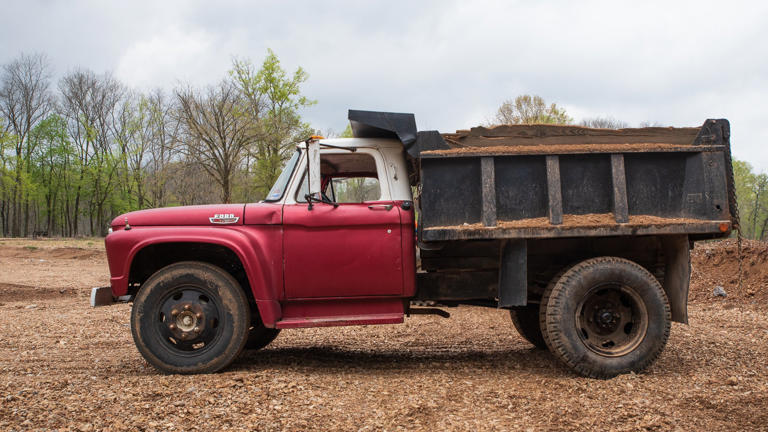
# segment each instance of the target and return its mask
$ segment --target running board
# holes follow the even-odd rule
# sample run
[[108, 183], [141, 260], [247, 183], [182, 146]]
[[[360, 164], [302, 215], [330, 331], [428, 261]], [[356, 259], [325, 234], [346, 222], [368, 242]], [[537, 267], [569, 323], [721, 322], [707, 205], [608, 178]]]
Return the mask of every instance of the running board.
[[375, 314], [342, 316], [316, 317], [300, 317], [284, 319], [275, 323], [277, 329], [342, 326], [359, 325], [390, 324], [394, 324], [403, 323], [404, 318], [402, 313], [385, 313], [383, 314]]

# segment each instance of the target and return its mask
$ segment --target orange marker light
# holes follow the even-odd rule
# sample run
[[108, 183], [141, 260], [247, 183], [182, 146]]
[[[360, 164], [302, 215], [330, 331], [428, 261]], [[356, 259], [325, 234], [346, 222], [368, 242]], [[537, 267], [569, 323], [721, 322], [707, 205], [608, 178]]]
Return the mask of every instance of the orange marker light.
[[729, 230], [730, 226], [730, 224], [728, 223], [720, 223], [719, 226], [719, 230], [722, 232], [726, 232]]
[[313, 140], [318, 140], [325, 139], [325, 137], [318, 135], [313, 135], [308, 139]]

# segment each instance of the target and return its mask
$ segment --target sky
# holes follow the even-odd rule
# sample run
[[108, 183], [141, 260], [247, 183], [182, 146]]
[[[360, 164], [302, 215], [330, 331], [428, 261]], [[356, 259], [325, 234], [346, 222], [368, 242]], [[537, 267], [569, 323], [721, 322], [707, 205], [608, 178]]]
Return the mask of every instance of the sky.
[[259, 65], [270, 48], [277, 54], [287, 71], [301, 66], [310, 74], [302, 93], [318, 102], [301, 113], [315, 129], [341, 131], [346, 127], [348, 108], [414, 113], [419, 129], [449, 132], [489, 122], [500, 104], [521, 94], [536, 94], [565, 108], [576, 121], [594, 116], [610, 116], [636, 126], [645, 121], [674, 126], [700, 126], [706, 118], [728, 118], [731, 123], [733, 156], [750, 162], [758, 171], [768, 172], [768, 63], [768, 2], [674, 1], [386, 1], [23, 1], [0, 0], [0, 65], [10, 62], [21, 53], [46, 53], [57, 79], [75, 68], [88, 68], [98, 73], [110, 72], [130, 87], [146, 90], [158, 87], [169, 90], [180, 83], [202, 86], [213, 84], [225, 77], [233, 58], [248, 59]]

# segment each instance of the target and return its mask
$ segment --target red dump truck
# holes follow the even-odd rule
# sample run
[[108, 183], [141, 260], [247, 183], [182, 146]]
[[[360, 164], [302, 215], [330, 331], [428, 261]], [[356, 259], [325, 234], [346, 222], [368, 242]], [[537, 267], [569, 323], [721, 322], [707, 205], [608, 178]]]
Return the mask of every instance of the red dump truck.
[[690, 267], [689, 251], [694, 241], [726, 237], [738, 223], [730, 153], [728, 121], [710, 120], [695, 128], [592, 129], [574, 126], [526, 125], [473, 128], [449, 134], [416, 130], [414, 115], [351, 110], [349, 114], [354, 139], [311, 139], [299, 144], [265, 200], [255, 203], [164, 208], [131, 212], [115, 218], [105, 241], [111, 277], [111, 297], [132, 300], [131, 331], [138, 350], [155, 368], [168, 373], [207, 373], [227, 367], [243, 349], [259, 349], [270, 343], [282, 329], [309, 327], [400, 323], [412, 314], [449, 315], [444, 309], [461, 305], [509, 309], [513, 326], [533, 345], [546, 349], [580, 375], [602, 378], [644, 369], [660, 355], [669, 337], [671, 320], [686, 323]]

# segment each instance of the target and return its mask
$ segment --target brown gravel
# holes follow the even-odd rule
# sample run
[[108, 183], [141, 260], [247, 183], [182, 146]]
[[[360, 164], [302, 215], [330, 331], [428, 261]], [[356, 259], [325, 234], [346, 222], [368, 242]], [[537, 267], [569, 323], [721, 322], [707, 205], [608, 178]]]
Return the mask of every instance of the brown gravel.
[[[720, 245], [707, 244], [694, 252], [694, 276], [708, 264], [713, 280], [694, 277], [690, 326], [674, 324], [669, 344], [658, 362], [642, 375], [627, 375], [604, 381], [579, 378], [557, 363], [547, 352], [534, 350], [515, 333], [506, 313], [497, 310], [466, 307], [451, 309], [452, 319], [424, 316], [409, 317], [403, 325], [290, 330], [284, 332], [266, 350], [246, 354], [224, 373], [200, 376], [163, 376], [141, 359], [132, 342], [128, 325], [130, 305], [122, 304], [94, 309], [87, 307], [88, 288], [98, 277], [107, 278], [103, 254], [95, 258], [52, 258], [53, 253], [8, 251], [0, 244], [0, 358], [0, 429], [5, 430], [406, 430], [768, 430], [768, 308], [761, 294], [748, 297], [727, 284], [728, 299], [712, 298], [712, 282], [730, 278], [727, 259], [723, 273], [714, 258], [701, 259], [701, 254], [719, 255], [731, 245], [727, 242]], [[50, 269], [69, 269], [58, 285], [51, 284], [42, 263], [24, 259], [48, 259]], [[6, 277], [9, 266], [27, 266], [25, 281], [16, 273]], [[76, 291], [56, 291], [80, 283]]]

